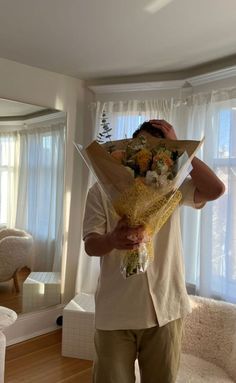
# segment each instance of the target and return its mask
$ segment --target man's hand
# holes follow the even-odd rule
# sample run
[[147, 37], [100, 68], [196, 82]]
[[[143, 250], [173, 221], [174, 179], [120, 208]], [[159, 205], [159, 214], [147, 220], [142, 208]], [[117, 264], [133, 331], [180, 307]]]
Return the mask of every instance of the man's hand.
[[164, 136], [166, 139], [177, 140], [177, 136], [174, 129], [172, 125], [170, 124], [165, 120], [164, 120], [153, 119], [149, 121], [153, 126], [159, 129], [163, 132]]
[[86, 253], [91, 256], [102, 256], [110, 253], [113, 249], [126, 250], [130, 250], [138, 248], [139, 244], [149, 240], [148, 236], [145, 235], [145, 231], [143, 226], [139, 226], [133, 227], [128, 226], [126, 218], [121, 218], [118, 222], [116, 226], [112, 231], [107, 233], [103, 235], [96, 233], [92, 233], [88, 234], [84, 240]]
[[138, 248], [139, 244], [144, 241], [145, 237], [144, 232], [146, 231], [145, 230], [144, 226], [140, 226], [132, 227], [129, 226], [125, 217], [121, 218], [123, 219], [120, 219], [115, 228], [112, 232], [110, 232], [107, 239], [113, 248], [121, 250], [131, 250], [137, 248]]

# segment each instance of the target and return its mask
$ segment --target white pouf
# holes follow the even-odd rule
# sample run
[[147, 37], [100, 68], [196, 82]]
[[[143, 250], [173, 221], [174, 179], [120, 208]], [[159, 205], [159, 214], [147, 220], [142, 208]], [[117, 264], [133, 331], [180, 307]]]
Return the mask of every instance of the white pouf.
[[4, 383], [4, 379], [5, 363], [5, 358], [6, 342], [6, 338], [4, 334], [0, 331], [0, 383]]
[[15, 322], [17, 318], [17, 314], [12, 310], [2, 306], [0, 306], [0, 383], [4, 383], [5, 360], [6, 340], [6, 338], [2, 331], [7, 327], [14, 323]]
[[53, 305], [60, 304], [61, 300], [61, 274], [58, 272], [31, 272], [23, 284], [23, 288], [22, 309], [23, 313], [29, 312], [33, 310], [39, 309]]
[[8, 308], [1, 306], [0, 307], [0, 331], [14, 323], [17, 318], [17, 313], [12, 310]]
[[64, 309], [63, 312], [63, 320], [62, 343], [62, 356], [73, 357], [88, 360], [93, 360], [95, 352], [94, 349], [94, 317], [95, 309], [94, 296], [89, 294], [81, 293], [74, 297]]

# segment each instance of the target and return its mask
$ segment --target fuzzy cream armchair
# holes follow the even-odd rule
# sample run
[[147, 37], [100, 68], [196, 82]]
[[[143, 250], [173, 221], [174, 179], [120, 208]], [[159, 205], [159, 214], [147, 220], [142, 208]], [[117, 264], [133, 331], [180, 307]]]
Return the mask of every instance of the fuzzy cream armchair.
[[26, 266], [31, 268], [33, 256], [33, 239], [31, 235], [22, 230], [5, 228], [0, 231], [0, 282], [8, 281], [13, 278], [16, 291], [19, 292], [18, 273], [22, 268]]
[[225, 383], [236, 382], [236, 305], [216, 300], [191, 296], [192, 306], [192, 313], [186, 318], [185, 327], [185, 331], [183, 341], [183, 352], [181, 361], [181, 365], [179, 377], [176, 383]]
[[[180, 368], [176, 383], [231, 383], [236, 382], [236, 305], [210, 299], [195, 296], [191, 296], [192, 308], [192, 313], [188, 315], [185, 321], [185, 327], [182, 348]], [[136, 383], [140, 382], [139, 370], [137, 360], [135, 369], [136, 373]]]

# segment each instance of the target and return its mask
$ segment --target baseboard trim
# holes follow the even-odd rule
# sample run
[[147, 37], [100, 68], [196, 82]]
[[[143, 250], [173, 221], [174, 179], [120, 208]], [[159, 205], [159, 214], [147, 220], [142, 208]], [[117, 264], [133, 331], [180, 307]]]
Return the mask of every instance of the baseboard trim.
[[56, 324], [57, 319], [63, 312], [64, 305], [53, 306], [53, 307], [38, 311], [26, 314], [20, 314], [15, 323], [3, 331], [6, 337], [6, 342], [7, 346], [22, 342], [34, 337], [39, 336], [51, 332], [61, 328], [61, 327]]

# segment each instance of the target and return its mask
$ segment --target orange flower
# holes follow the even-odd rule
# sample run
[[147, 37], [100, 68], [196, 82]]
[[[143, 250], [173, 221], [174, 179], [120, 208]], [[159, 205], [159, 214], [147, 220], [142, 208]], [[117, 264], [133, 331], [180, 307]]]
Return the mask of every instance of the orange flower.
[[135, 156], [136, 162], [139, 167], [140, 171], [141, 174], [145, 173], [149, 168], [150, 161], [152, 158], [152, 154], [148, 149], [142, 148]]
[[156, 155], [155, 155], [153, 159], [153, 164], [155, 168], [156, 161], [157, 163], [160, 160], [164, 162], [164, 164], [168, 166], [169, 167], [173, 166], [173, 161], [169, 156], [169, 155], [164, 152], [161, 152]]
[[146, 178], [144, 177], [139, 177], [141, 176], [135, 178], [136, 182], [138, 182], [136, 181], [140, 182], [145, 185], [146, 183]]

